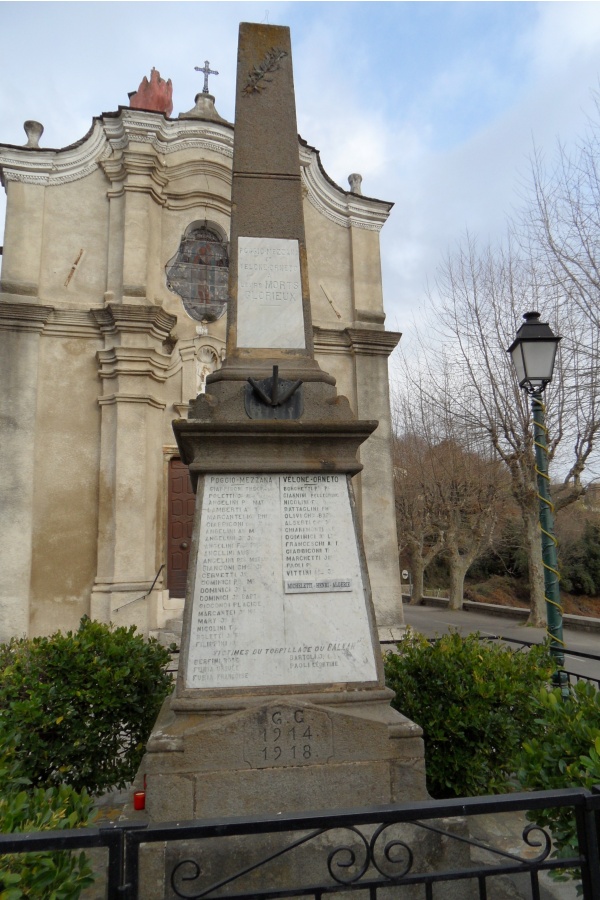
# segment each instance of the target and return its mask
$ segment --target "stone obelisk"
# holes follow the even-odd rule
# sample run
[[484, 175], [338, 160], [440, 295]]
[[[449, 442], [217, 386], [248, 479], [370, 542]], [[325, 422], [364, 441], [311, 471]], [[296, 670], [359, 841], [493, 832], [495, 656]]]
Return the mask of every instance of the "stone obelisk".
[[361, 468], [356, 452], [378, 423], [356, 420], [345, 397], [337, 395], [334, 381], [314, 361], [289, 28], [241, 24], [237, 81], [227, 358], [222, 369], [208, 378], [207, 392], [191, 403], [188, 419], [173, 422], [182, 458], [188, 464], [197, 499], [178, 679], [173, 696], [164, 704], [141, 767], [147, 779], [147, 814], [159, 821], [356, 806], [426, 797], [421, 730], [391, 709], [386, 689], [362, 542], [356, 519], [351, 479]]

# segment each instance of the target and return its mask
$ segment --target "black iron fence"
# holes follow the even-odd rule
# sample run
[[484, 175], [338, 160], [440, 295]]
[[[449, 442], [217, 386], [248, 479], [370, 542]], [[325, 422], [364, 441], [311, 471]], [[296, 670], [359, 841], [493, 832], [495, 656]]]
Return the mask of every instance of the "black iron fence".
[[[539, 900], [544, 874], [558, 868], [580, 879], [585, 900], [600, 900], [600, 865], [598, 839], [600, 820], [600, 788], [593, 791], [574, 789], [444, 801], [426, 801], [353, 810], [261, 816], [154, 825], [133, 823], [81, 830], [0, 835], [0, 855], [104, 847], [108, 857], [103, 875], [106, 900], [146, 900], [176, 898], [196, 900], [228, 896], [235, 899], [311, 896], [317, 899], [340, 892], [368, 891], [369, 900], [384, 900], [388, 897], [420, 897], [430, 900], [477, 897], [481, 900], [493, 899], [495, 879], [518, 878], [521, 895]], [[524, 827], [520, 833], [521, 849], [477, 838], [477, 828], [469, 827], [481, 816], [512, 814], [558, 808], [568, 811], [575, 818], [578, 844], [576, 852], [561, 860], [554, 858], [550, 833], [534, 824]], [[422, 853], [423, 835], [429, 838], [429, 855]], [[144, 880], [144, 867], [153, 867], [153, 878]], [[300, 865], [292, 863], [300, 853]]]

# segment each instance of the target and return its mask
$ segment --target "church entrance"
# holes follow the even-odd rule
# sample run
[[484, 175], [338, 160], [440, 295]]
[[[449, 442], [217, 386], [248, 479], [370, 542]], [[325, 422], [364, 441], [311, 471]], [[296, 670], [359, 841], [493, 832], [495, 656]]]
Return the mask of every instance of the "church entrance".
[[168, 530], [167, 553], [167, 586], [171, 597], [185, 597], [195, 503], [195, 499], [188, 473], [188, 468], [179, 458], [172, 458], [169, 463], [168, 496]]

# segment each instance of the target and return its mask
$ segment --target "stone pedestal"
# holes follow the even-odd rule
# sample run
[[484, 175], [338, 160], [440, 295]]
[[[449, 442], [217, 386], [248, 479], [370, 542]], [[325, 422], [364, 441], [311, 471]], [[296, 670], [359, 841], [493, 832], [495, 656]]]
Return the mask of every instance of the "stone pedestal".
[[346, 808], [421, 799], [425, 797], [423, 747], [420, 728], [389, 708], [389, 696], [383, 690], [349, 703], [339, 692], [329, 701], [322, 695], [310, 698], [306, 695], [261, 697], [245, 701], [246, 709], [210, 715], [209, 711], [182, 712], [167, 699], [156, 724], [144, 763], [147, 786], [147, 811], [152, 821], [175, 821], [323, 809]]
[[182, 458], [188, 465], [197, 496], [177, 687], [164, 705], [149, 742], [141, 770], [146, 777], [148, 815], [157, 821], [335, 808], [426, 799], [424, 756], [421, 729], [390, 708], [391, 691], [385, 688], [368, 575], [354, 507], [351, 476], [362, 469], [355, 456], [377, 423], [354, 419], [346, 399], [337, 395], [333, 386], [321, 382], [302, 385], [303, 415], [297, 420], [249, 419], [244, 407], [245, 385], [221, 380], [190, 405], [190, 419], [173, 423]]

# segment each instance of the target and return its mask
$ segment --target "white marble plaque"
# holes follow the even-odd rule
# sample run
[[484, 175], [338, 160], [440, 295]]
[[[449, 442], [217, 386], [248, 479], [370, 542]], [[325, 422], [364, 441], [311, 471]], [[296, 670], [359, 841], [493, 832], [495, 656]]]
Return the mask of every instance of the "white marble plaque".
[[186, 672], [186, 688], [246, 687], [376, 681], [377, 673], [367, 613], [365, 591], [351, 509], [347, 475], [340, 474], [268, 475], [210, 475], [205, 477]]
[[282, 348], [305, 349], [305, 339], [298, 241], [286, 239], [239, 237], [238, 246], [237, 346], [241, 348]]

